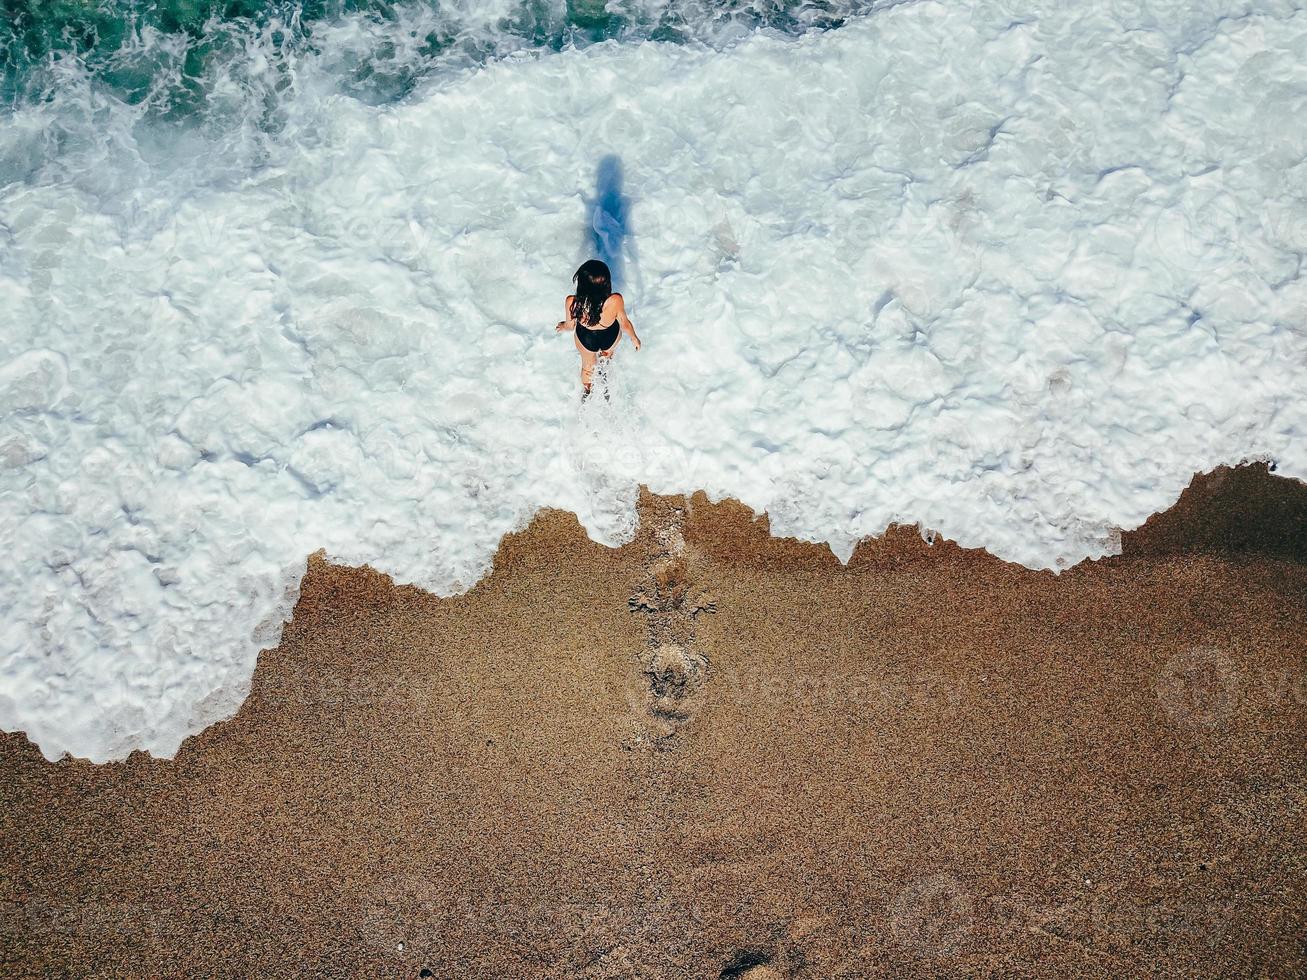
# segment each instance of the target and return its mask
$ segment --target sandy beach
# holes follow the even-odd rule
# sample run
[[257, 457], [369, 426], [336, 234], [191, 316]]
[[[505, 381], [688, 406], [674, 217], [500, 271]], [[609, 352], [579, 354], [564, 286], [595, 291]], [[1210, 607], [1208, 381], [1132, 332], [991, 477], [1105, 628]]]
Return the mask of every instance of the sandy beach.
[[777, 980], [784, 978], [1307, 978], [1307, 127], [1307, 11], [1302, 3], [820, 0], [501, 0], [4, 0], [0, 47], [0, 977]]
[[280, 646], [263, 652], [241, 712], [189, 740], [173, 761], [136, 754], [122, 764], [47, 763], [21, 733], [0, 735], [0, 969], [5, 975], [578, 977], [1293, 976], [1307, 972], [1304, 659], [1307, 634], [1307, 488], [1255, 466], [1201, 476], [1174, 507], [1123, 538], [1123, 555], [1054, 574], [1035, 572], [901, 528], [861, 545], [845, 568], [822, 546], [769, 537], [766, 521], [737, 503], [644, 495], [638, 539], [615, 551], [590, 542], [573, 515], [549, 510], [502, 543], [493, 573], [467, 594], [442, 600], [373, 572], [313, 560]]

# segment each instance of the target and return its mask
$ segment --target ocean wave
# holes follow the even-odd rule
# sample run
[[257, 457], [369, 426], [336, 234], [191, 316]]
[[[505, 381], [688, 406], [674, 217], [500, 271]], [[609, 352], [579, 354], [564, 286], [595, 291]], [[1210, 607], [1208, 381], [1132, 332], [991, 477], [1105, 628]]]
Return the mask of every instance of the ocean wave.
[[407, 96], [423, 79], [526, 53], [550, 52], [602, 42], [635, 43], [647, 40], [726, 47], [760, 29], [791, 35], [833, 28], [892, 0], [527, 0], [156, 0], [7, 0], [0, 33], [5, 103], [38, 100], [58, 88], [59, 77], [47, 72], [52, 62], [75, 60], [104, 91], [131, 104], [146, 104], [154, 112], [176, 118], [204, 109], [220, 78], [256, 51], [263, 70], [290, 76], [297, 63], [318, 58], [342, 92], [376, 105]]
[[[1307, 243], [1302, 111], [1307, 95], [1307, 14], [1276, 1], [1261, 5], [1103, 3], [901, 4], [821, 32], [756, 31], [730, 44], [597, 43], [430, 76], [381, 106], [341, 87], [367, 17], [358, 13], [312, 27], [320, 50], [272, 59], [270, 27], [232, 29], [247, 47], [206, 80], [203, 112], [171, 119], [163, 97], [124, 98], [86, 58], [50, 59], [47, 96], [15, 104], [0, 131], [0, 309], [0, 526], [11, 553], [1, 572], [0, 727], [25, 730], [51, 759], [64, 751], [102, 761], [141, 747], [162, 755], [242, 703], [258, 648], [276, 642], [309, 552], [375, 568], [443, 595], [466, 589], [487, 571], [501, 536], [547, 505], [576, 512], [595, 540], [617, 545], [632, 534], [635, 487], [735, 497], [770, 516], [775, 533], [828, 542], [838, 555], [897, 521], [1035, 568], [1060, 568], [1117, 550], [1120, 533], [1173, 502], [1193, 473], [1246, 458], [1275, 459], [1284, 475], [1307, 477], [1307, 296], [1300, 270]], [[577, 408], [576, 350], [553, 332], [572, 268], [595, 252], [612, 264], [646, 347], [618, 350], [610, 395]], [[166, 63], [183, 78], [186, 40]]]

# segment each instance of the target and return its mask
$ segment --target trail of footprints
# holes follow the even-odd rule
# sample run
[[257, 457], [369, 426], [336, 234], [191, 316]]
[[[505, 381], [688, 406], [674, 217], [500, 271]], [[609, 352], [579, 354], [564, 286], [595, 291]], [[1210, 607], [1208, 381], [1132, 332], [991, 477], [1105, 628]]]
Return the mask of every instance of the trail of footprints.
[[656, 548], [645, 579], [628, 600], [632, 612], [647, 617], [648, 639], [640, 657], [634, 707], [643, 713], [655, 739], [660, 743], [674, 736], [697, 710], [710, 669], [708, 658], [695, 647], [695, 621], [700, 614], [716, 612], [714, 598], [691, 581], [682, 529], [685, 511], [674, 506], [654, 533]]
[[[711, 674], [711, 663], [695, 643], [696, 621], [701, 615], [716, 613], [715, 596], [692, 581], [692, 563], [682, 531], [684, 508], [669, 506], [653, 533], [655, 545], [645, 577], [628, 599], [632, 613], [646, 617], [647, 641], [639, 653], [632, 700], [655, 750], [670, 750], [676, 746], [676, 735], [698, 710]], [[737, 949], [719, 970], [721, 980], [782, 980], [790, 975], [788, 951], [774, 940], [762, 947]], [[659, 771], [667, 778], [676, 770], [655, 766], [655, 780]]]

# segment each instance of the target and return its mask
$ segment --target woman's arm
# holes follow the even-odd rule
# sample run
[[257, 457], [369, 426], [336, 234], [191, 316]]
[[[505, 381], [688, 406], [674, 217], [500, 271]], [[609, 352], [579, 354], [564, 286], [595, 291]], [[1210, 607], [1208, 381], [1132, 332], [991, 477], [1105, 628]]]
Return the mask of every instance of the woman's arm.
[[621, 326], [622, 331], [629, 335], [634, 345], [636, 350], [640, 350], [641, 342], [632, 323], [628, 317], [625, 309], [624, 300], [620, 293], [613, 293], [616, 300], [616, 313]]
[[559, 322], [556, 326], [556, 331], [561, 332], [572, 330], [575, 328], [575, 321], [572, 316], [572, 304], [574, 297], [569, 294], [565, 299], [565, 319]]

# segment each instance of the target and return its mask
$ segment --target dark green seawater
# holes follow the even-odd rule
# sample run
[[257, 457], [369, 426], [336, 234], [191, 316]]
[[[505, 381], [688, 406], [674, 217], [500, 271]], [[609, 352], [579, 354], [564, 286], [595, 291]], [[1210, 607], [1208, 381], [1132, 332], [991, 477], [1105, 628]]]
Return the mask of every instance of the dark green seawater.
[[332, 74], [340, 92], [377, 105], [403, 98], [419, 81], [442, 70], [458, 70], [524, 51], [553, 51], [605, 41], [636, 42], [644, 40], [725, 45], [761, 28], [791, 35], [837, 27], [848, 17], [879, 5], [867, 0], [727, 0], [674, 0], [670, 3], [634, 0], [530, 0], [498, 3], [481, 0], [143, 0], [0, 0], [0, 101], [8, 108], [45, 98], [75, 79], [130, 105], [142, 105], [151, 116], [178, 117], [204, 108], [219, 80], [273, 71], [288, 85], [289, 66], [315, 58]]

